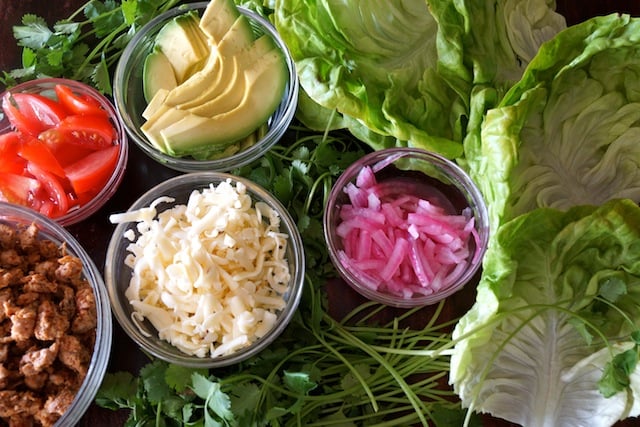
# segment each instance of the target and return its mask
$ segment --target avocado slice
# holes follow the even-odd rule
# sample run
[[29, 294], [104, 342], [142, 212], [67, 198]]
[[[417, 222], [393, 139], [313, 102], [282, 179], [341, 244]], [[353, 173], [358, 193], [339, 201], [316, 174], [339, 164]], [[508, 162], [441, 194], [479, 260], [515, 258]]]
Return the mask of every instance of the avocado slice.
[[222, 62], [218, 55], [212, 53], [208, 58], [202, 69], [196, 72], [181, 84], [177, 85], [168, 92], [165, 101], [167, 104], [175, 106], [184, 102], [188, 102], [203, 95], [204, 92], [211, 90], [219, 84], [223, 74], [221, 70]]
[[152, 99], [157, 91], [161, 89], [169, 90], [174, 88], [178, 85], [172, 65], [168, 58], [161, 50], [156, 48], [146, 57], [143, 66], [143, 93], [147, 103]]
[[217, 44], [217, 50], [219, 55], [224, 56], [234, 55], [239, 52], [251, 46], [254, 41], [255, 37], [249, 21], [247, 17], [241, 14], [235, 21]]
[[[242, 63], [242, 69], [237, 74], [235, 80], [228, 83], [227, 89], [211, 100], [189, 109], [194, 114], [211, 117], [232, 110], [240, 105], [248, 91], [254, 90], [257, 80], [271, 67], [282, 67], [283, 59], [279, 51], [275, 50], [271, 51], [254, 60], [249, 64]], [[242, 62], [242, 58], [237, 61]], [[254, 98], [260, 101], [260, 98]]]
[[211, 40], [214, 44], [218, 44], [222, 38], [240, 15], [234, 0], [211, 0], [204, 12], [200, 20], [200, 28]]
[[142, 113], [142, 117], [148, 120], [162, 107], [166, 104], [165, 100], [169, 92], [169, 90], [162, 88], [160, 88], [151, 99]]
[[211, 82], [204, 81], [200, 94], [194, 98], [187, 100], [176, 105], [177, 108], [186, 109], [196, 107], [216, 97], [229, 88], [229, 83], [234, 81], [237, 79], [238, 73], [240, 73], [238, 61], [236, 57], [232, 57], [224, 60], [220, 59], [220, 66], [217, 75]]
[[[196, 114], [208, 116], [214, 115], [234, 108], [241, 100], [244, 92], [245, 80], [244, 74], [246, 70], [252, 67], [264, 57], [271, 52], [276, 52], [274, 43], [271, 37], [265, 35], [256, 40], [249, 48], [240, 52], [233, 57], [222, 56], [218, 57], [221, 63], [235, 61], [235, 69], [233, 75], [221, 76], [215, 81], [200, 89], [199, 94], [194, 98], [179, 105], [178, 108], [189, 109]], [[181, 91], [178, 87], [175, 92]]]
[[162, 152], [168, 153], [168, 149], [161, 135], [161, 130], [183, 119], [188, 113], [165, 104], [158, 107], [144, 124], [140, 128], [152, 145]]
[[200, 19], [196, 11], [191, 11], [176, 17], [162, 27], [156, 36], [155, 41], [155, 48], [163, 52], [173, 68], [177, 83], [180, 84], [196, 69], [201, 67], [202, 63], [211, 53], [211, 47], [208, 45], [206, 36], [199, 27], [199, 23]]
[[169, 155], [182, 156], [205, 150], [207, 145], [224, 144], [244, 138], [265, 123], [280, 103], [287, 80], [287, 70], [281, 56], [279, 61], [275, 62], [274, 66], [262, 67], [255, 70], [255, 74], [251, 79], [250, 86], [245, 87], [243, 99], [237, 107], [229, 111], [209, 117], [200, 116], [190, 112], [179, 120], [159, 131]]

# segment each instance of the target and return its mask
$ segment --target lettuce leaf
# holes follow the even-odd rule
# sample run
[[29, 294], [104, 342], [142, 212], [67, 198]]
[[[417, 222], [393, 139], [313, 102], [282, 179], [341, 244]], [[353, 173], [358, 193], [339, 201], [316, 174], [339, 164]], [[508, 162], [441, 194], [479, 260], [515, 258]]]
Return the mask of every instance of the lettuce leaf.
[[[465, 140], [467, 167], [483, 193], [489, 206], [492, 228], [538, 207], [552, 207], [563, 210], [582, 204], [598, 205], [615, 198], [629, 198], [640, 202], [640, 50], [640, 19], [613, 14], [596, 18], [568, 28], [543, 45], [526, 69], [522, 77], [502, 98], [494, 96], [473, 106], [477, 111], [475, 123], [481, 122], [480, 137]], [[479, 118], [484, 108], [493, 102], [500, 102], [488, 111], [485, 117]]]
[[[555, 2], [548, 0], [495, 0], [486, 2], [438, 0], [407, 0], [403, 1], [367, 0], [344, 1], [328, 0], [283, 0], [276, 3], [273, 20], [291, 52], [296, 63], [303, 91], [319, 105], [331, 111], [336, 110], [345, 117], [344, 125], [376, 150], [390, 145], [418, 147], [439, 153], [452, 159], [463, 156], [462, 143], [467, 132], [471, 91], [475, 84], [498, 86], [500, 94], [520, 77], [524, 68], [542, 42], [550, 38], [566, 26], [564, 18], [554, 12]], [[300, 117], [315, 126], [314, 110], [309, 113], [301, 112]]]
[[526, 426], [578, 425], [607, 426], [620, 419], [640, 414], [640, 368], [632, 370], [627, 388], [606, 399], [599, 391], [599, 384], [606, 366], [615, 355], [634, 348], [637, 361], [637, 350], [632, 335], [640, 326], [640, 262], [637, 256], [640, 251], [640, 208], [629, 199], [611, 201], [599, 207], [585, 206], [562, 211], [550, 208], [538, 208], [503, 225], [488, 250], [475, 304], [456, 326], [452, 337], [456, 343], [451, 360], [450, 379], [464, 406]]

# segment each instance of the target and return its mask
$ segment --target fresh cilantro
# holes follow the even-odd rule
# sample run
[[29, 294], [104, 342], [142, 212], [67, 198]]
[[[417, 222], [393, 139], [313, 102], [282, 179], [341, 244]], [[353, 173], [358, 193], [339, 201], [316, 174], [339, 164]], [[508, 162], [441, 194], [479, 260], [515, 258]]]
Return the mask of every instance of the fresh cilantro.
[[98, 405], [112, 410], [125, 409], [133, 409], [138, 389], [138, 379], [128, 372], [119, 372], [106, 375], [103, 381], [95, 400]]
[[112, 0], [90, 0], [67, 18], [50, 26], [43, 18], [32, 14], [24, 15], [20, 25], [13, 26], [13, 33], [18, 45], [22, 47], [22, 67], [3, 72], [0, 81], [4, 86], [9, 87], [24, 81], [42, 77], [62, 77], [82, 81], [95, 87], [100, 91], [108, 95], [112, 94], [111, 73], [124, 48], [139, 28], [154, 17], [178, 4], [181, 0], [127, 0], [120, 2]]
[[639, 359], [638, 350], [637, 344], [632, 348], [615, 355], [611, 362], [607, 363], [603, 374], [598, 383], [600, 393], [605, 397], [610, 397], [628, 388], [631, 384], [630, 379], [631, 374], [635, 371]]

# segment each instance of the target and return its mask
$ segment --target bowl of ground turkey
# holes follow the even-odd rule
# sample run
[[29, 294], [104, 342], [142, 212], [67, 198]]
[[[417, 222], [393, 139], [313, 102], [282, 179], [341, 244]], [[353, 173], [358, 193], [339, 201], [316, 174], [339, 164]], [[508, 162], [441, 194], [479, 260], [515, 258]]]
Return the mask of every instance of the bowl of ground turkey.
[[2, 425], [27, 425], [31, 426], [76, 425], [93, 400], [105, 374], [110, 351], [112, 328], [108, 299], [100, 273], [80, 244], [58, 223], [28, 208], [0, 202], [0, 416]]

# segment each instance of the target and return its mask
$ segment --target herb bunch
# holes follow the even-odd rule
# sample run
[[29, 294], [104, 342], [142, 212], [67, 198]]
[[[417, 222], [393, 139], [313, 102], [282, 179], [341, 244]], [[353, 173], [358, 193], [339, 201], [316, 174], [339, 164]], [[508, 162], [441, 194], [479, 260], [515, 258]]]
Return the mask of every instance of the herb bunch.
[[13, 26], [13, 33], [18, 45], [22, 47], [22, 67], [3, 73], [0, 81], [4, 86], [9, 87], [24, 81], [45, 77], [63, 77], [84, 82], [95, 87], [104, 94], [112, 95], [111, 73], [122, 52], [135, 33], [146, 23], [154, 17], [178, 4], [181, 0], [90, 0], [68, 17], [50, 26], [43, 18], [33, 14], [23, 15], [21, 25]]

